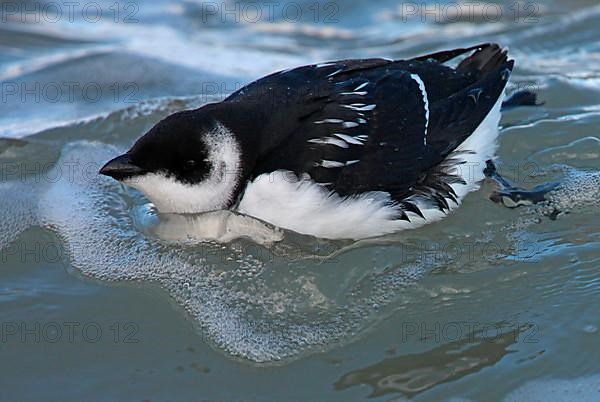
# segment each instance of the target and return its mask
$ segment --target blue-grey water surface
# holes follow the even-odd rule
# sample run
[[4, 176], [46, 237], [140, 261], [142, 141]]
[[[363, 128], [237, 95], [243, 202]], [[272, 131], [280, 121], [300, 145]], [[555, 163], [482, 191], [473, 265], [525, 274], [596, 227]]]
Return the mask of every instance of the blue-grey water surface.
[[[592, 401], [600, 399], [600, 274], [600, 221], [599, 216], [600, 170], [600, 7], [594, 0], [491, 3], [302, 0], [298, 2], [171, 1], [99, 2], [0, 1], [0, 87], [0, 401], [358, 401], [362, 400], [469, 401]], [[560, 179], [564, 184], [545, 208], [557, 207], [564, 212], [552, 221], [540, 206], [511, 211], [489, 201], [490, 183], [468, 196], [461, 208], [440, 223], [370, 241], [324, 241], [286, 232], [282, 240], [256, 244], [243, 238], [225, 245], [185, 238], [167, 242], [152, 230], [156, 217], [141, 195], [95, 174], [102, 163], [126, 148], [158, 120], [172, 112], [218, 100], [252, 80], [276, 70], [337, 58], [378, 57], [405, 58], [425, 52], [492, 41], [508, 46], [517, 66], [507, 92], [525, 89], [537, 92], [542, 106], [512, 109], [503, 115], [497, 164], [506, 177], [526, 187]]]

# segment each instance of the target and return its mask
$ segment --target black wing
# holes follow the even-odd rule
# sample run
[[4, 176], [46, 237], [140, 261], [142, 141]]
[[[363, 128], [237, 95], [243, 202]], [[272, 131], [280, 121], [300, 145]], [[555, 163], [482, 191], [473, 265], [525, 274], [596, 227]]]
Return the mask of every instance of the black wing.
[[[446, 199], [453, 200], [454, 194], [449, 184], [460, 179], [447, 174], [440, 165], [479, 125], [490, 111], [503, 91], [514, 63], [507, 60], [506, 51], [490, 44], [432, 54], [409, 60], [392, 61], [383, 59], [349, 60], [302, 67], [266, 77], [233, 94], [225, 103], [260, 103], [264, 115], [260, 116], [264, 129], [260, 146], [261, 151], [253, 173], [257, 175], [279, 169], [289, 169], [299, 174], [309, 173], [314, 180], [343, 195], [372, 191], [387, 191], [400, 203], [413, 194], [427, 195], [441, 209], [449, 208]], [[453, 68], [443, 65], [446, 61], [473, 50], [473, 54]], [[406, 210], [414, 209], [412, 205], [406, 204]]]

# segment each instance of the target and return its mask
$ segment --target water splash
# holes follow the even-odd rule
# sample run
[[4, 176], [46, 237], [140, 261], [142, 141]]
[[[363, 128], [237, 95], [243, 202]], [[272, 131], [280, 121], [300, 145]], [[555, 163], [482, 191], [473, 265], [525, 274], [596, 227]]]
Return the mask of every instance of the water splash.
[[557, 189], [547, 194], [547, 201], [540, 205], [540, 212], [545, 215], [551, 215], [557, 212], [564, 213], [568, 213], [592, 207], [596, 207], [600, 205], [600, 172], [594, 171], [583, 171], [567, 166], [555, 166], [555, 169], [560, 170], [564, 173], [564, 178]]
[[[394, 310], [413, 300], [408, 289], [426, 273], [425, 264], [418, 259], [395, 261], [389, 256], [383, 261], [367, 260], [377, 248], [339, 242], [320, 242], [304, 236], [280, 231], [261, 222], [264, 242], [250, 242], [243, 237], [224, 245], [189, 237], [186, 233], [208, 228], [204, 215], [185, 220], [177, 216], [159, 216], [150, 210], [141, 195], [97, 173], [99, 166], [123, 150], [100, 142], [78, 141], [62, 146], [50, 141], [56, 137], [52, 131], [31, 140], [0, 144], [1, 161], [49, 163], [44, 181], [34, 174], [6, 180], [6, 174], [0, 184], [0, 248], [6, 247], [24, 230], [32, 226], [40, 226], [53, 231], [62, 239], [72, 266], [84, 276], [112, 282], [127, 281], [159, 283], [192, 318], [201, 334], [209, 343], [233, 356], [262, 364], [287, 361], [315, 351], [327, 349], [350, 341]], [[554, 208], [570, 211], [599, 204], [600, 173], [563, 168], [564, 182], [551, 196], [547, 204], [535, 210]], [[85, 132], [92, 128], [96, 137], [113, 139], [114, 124], [130, 124], [134, 120], [146, 120], [149, 115], [167, 113], [171, 107], [160, 102], [141, 111], [127, 110], [87, 124]], [[334, 285], [328, 287], [326, 277], [345, 278]], [[76, 138], [76, 134], [62, 131], [60, 138]], [[249, 223], [242, 217], [242, 227]]]
[[[423, 275], [423, 269], [417, 265], [391, 266], [379, 273], [366, 272], [336, 289], [323, 289], [318, 279], [320, 269], [327, 275], [325, 267], [315, 267], [314, 261], [321, 264], [327, 259], [315, 255], [306, 245], [306, 238], [270, 249], [240, 239], [226, 246], [212, 243], [162, 241], [158, 236], [148, 236], [136, 228], [136, 217], [142, 198], [116, 182], [96, 174], [96, 168], [120, 150], [100, 143], [83, 141], [66, 144], [48, 177], [61, 177], [56, 181], [38, 183], [29, 180], [3, 183], [1, 188], [0, 246], [5, 246], [30, 225], [40, 225], [57, 233], [62, 240], [72, 265], [85, 276], [108, 281], [156, 282], [162, 285], [176, 302], [189, 313], [206, 339], [212, 344], [234, 356], [263, 363], [292, 359], [314, 350], [320, 350], [347, 341], [381, 317], [383, 308], [402, 295], [401, 291]], [[68, 175], [64, 169], [74, 167]]]

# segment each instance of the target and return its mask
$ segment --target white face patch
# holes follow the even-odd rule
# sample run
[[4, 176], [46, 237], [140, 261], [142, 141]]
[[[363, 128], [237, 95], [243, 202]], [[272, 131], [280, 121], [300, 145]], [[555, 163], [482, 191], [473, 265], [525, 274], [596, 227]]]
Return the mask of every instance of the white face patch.
[[241, 175], [241, 153], [239, 145], [227, 128], [220, 124], [215, 130], [205, 134], [204, 141], [208, 150], [208, 160], [212, 167], [208, 175], [201, 183], [193, 184], [187, 184], [161, 173], [151, 173], [124, 180], [124, 183], [144, 193], [160, 212], [167, 213], [196, 213], [224, 209], [230, 204]]

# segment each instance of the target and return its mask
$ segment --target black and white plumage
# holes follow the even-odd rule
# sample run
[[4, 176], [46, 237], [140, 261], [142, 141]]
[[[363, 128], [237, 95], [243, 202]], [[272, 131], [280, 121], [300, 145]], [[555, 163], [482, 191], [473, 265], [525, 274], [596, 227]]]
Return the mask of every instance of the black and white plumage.
[[[338, 61], [301, 67], [272, 74], [247, 85], [221, 102], [173, 114], [160, 122], [136, 142], [127, 153], [107, 163], [100, 172], [140, 190], [163, 212], [192, 213], [223, 209], [231, 209], [298, 232], [326, 238], [365, 238], [423, 225], [440, 219], [459, 204], [467, 193], [478, 188], [486, 161], [494, 156], [504, 90], [514, 64], [497, 44], [485, 44], [469, 48], [450, 50], [406, 60], [368, 59]], [[450, 60], [469, 53], [455, 68], [445, 65]]]

